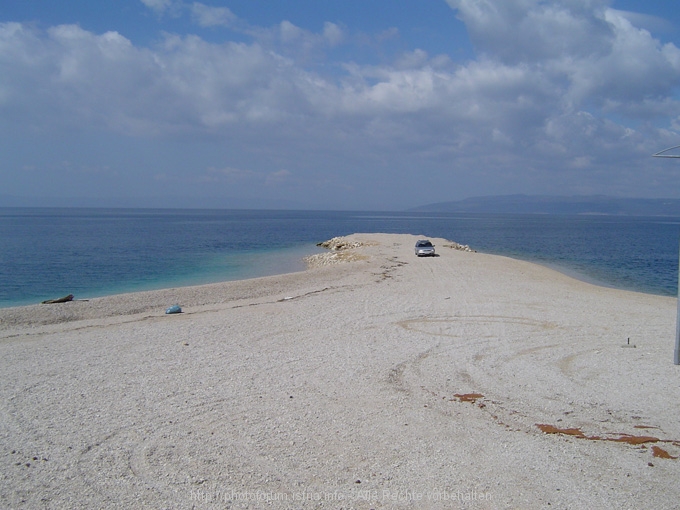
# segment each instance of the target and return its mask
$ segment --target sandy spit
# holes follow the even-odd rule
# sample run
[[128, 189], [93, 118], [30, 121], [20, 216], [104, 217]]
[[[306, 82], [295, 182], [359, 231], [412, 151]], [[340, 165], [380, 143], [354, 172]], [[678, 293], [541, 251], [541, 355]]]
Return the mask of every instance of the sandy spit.
[[[513, 508], [677, 508], [680, 497], [680, 367], [673, 364], [676, 299], [597, 287], [529, 263], [457, 249], [445, 239], [433, 239], [439, 257], [417, 259], [412, 250], [418, 235], [357, 234], [346, 238], [346, 255], [331, 254], [300, 273], [235, 282], [0, 310], [0, 508]], [[181, 304], [183, 314], [164, 315], [166, 307]]]

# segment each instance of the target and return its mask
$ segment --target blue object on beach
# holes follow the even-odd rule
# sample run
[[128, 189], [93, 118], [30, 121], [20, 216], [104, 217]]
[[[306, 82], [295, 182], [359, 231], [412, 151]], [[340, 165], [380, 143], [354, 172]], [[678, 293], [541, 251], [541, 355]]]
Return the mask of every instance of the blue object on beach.
[[166, 309], [165, 313], [168, 314], [172, 314], [181, 313], [182, 311], [181, 307], [178, 305], [174, 305]]

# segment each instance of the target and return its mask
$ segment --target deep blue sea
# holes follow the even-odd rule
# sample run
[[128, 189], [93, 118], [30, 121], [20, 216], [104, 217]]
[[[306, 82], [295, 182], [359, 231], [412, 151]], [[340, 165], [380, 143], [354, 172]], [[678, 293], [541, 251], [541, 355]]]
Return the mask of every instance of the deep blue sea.
[[639, 217], [380, 212], [206, 210], [0, 208], [0, 307], [23, 305], [72, 294], [81, 299], [126, 292], [240, 279], [303, 270], [302, 256], [322, 251], [315, 244], [329, 238], [359, 232], [405, 233], [450, 239], [481, 252], [499, 254], [541, 263], [582, 279], [603, 285], [661, 295], [675, 295], [677, 291], [678, 247], [680, 236], [680, 218]]

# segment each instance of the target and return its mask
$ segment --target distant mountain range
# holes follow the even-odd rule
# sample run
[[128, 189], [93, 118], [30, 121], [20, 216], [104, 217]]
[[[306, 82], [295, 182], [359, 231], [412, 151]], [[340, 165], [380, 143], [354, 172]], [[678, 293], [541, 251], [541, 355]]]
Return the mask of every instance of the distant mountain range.
[[489, 213], [528, 214], [581, 214], [604, 215], [659, 216], [680, 216], [680, 199], [617, 198], [599, 195], [591, 196], [549, 196], [527, 195], [506, 195], [468, 198], [463, 200], [430, 204], [410, 209], [411, 211], [432, 212]]

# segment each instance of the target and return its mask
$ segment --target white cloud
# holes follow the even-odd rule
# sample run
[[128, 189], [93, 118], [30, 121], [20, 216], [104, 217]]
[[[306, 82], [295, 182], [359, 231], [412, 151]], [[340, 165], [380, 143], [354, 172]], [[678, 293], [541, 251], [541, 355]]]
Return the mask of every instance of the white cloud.
[[607, 1], [571, 0], [507, 0], [502, 2], [489, 0], [447, 0], [465, 22], [477, 47], [490, 59], [511, 66], [527, 65], [563, 92], [566, 107], [575, 108], [590, 105], [601, 107], [606, 103], [610, 110], [621, 104], [622, 113], [640, 112], [640, 108], [631, 108], [631, 103], [644, 103], [650, 107], [650, 113], [657, 109], [649, 99], [657, 98], [663, 102], [677, 88], [680, 77], [680, 50], [672, 44], [663, 45], [646, 30], [633, 26], [630, 20], [636, 17], [610, 8]]
[[480, 50], [504, 61], [510, 63], [540, 59], [559, 58], [564, 56], [581, 57], [606, 49], [610, 28], [601, 17], [607, 2], [591, 0], [447, 0], [450, 6], [457, 10], [458, 15], [465, 23], [473, 42]]
[[221, 183], [233, 183], [250, 179], [256, 178], [257, 174], [249, 170], [231, 167], [224, 167], [218, 168], [212, 167], [208, 167], [204, 173], [198, 176], [198, 182], [218, 184]]
[[[101, 129], [126, 136], [165, 139], [188, 138], [228, 144], [267, 168], [289, 168], [295, 171], [249, 173], [236, 168], [256, 168], [256, 163], [205, 163], [204, 182], [259, 181], [273, 187], [293, 180], [297, 186], [324, 180], [311, 176], [320, 169], [334, 176], [326, 181], [347, 189], [360, 189], [361, 169], [385, 167], [420, 185], [416, 166], [429, 166], [439, 185], [456, 179], [474, 182], [473, 170], [487, 174], [476, 185], [481, 192], [520, 192], [542, 182], [546, 185], [561, 171], [592, 184], [616, 171], [625, 171], [672, 139], [676, 125], [663, 132], [644, 123], [668, 117], [680, 118], [680, 104], [676, 98], [680, 80], [680, 50], [671, 43], [663, 44], [648, 31], [633, 25], [634, 17], [609, 8], [605, 1], [447, 0], [465, 23], [481, 56], [462, 65], [447, 57], [412, 48], [391, 61], [369, 66], [350, 62], [330, 62], [333, 71], [324, 75], [324, 50], [350, 40], [345, 29], [329, 22], [316, 34], [285, 20], [269, 28], [247, 26], [228, 9], [191, 3], [192, 18], [202, 27], [233, 27], [252, 36], [251, 42], [209, 42], [196, 35], [167, 35], [157, 47], [138, 47], [118, 32], [95, 34], [74, 25], [55, 26], [46, 31], [16, 23], [0, 24], [0, 128], [4, 130]], [[180, 5], [168, 0], [144, 0], [145, 5], [160, 13]], [[511, 174], [508, 167], [532, 169], [524, 174]]]
[[[158, 133], [188, 129], [213, 131], [238, 123], [278, 122], [303, 115], [322, 123], [328, 115], [356, 116], [357, 120], [376, 115], [386, 121], [402, 114], [418, 114], [424, 123], [429, 115], [452, 126], [459, 122], [489, 123], [489, 135], [497, 128], [507, 135], [544, 125], [551, 117], [595, 103], [607, 111], [646, 117], [678, 106], [671, 96], [680, 76], [680, 50], [671, 44], [663, 45], [613, 12], [607, 12], [602, 19], [607, 22], [610, 36], [606, 44], [584, 56], [579, 51], [543, 56], [521, 62], [504, 62], [492, 54], [463, 66], [454, 66], [450, 60], [417, 50], [405, 54], [391, 66], [346, 65], [347, 74], [338, 81], [307, 70], [294, 60], [256, 43], [211, 44], [196, 36], [167, 36], [163, 44], [155, 48], [138, 48], [116, 31], [97, 35], [72, 25], [56, 26], [45, 33], [17, 24], [5, 24], [0, 31], [0, 61], [6, 66], [7, 76], [0, 90], [0, 98], [50, 103], [53, 111], [72, 111], [71, 119], [84, 115], [107, 123], [114, 129], [148, 130]], [[316, 36], [284, 20], [278, 28], [281, 44], [303, 46], [318, 43], [324, 36]], [[339, 34], [327, 24], [325, 33]], [[466, 16], [476, 12], [467, 4]], [[522, 123], [519, 129], [509, 128], [515, 122]], [[485, 11], [478, 14], [482, 20], [489, 17]], [[583, 31], [574, 30], [574, 39]]]
[[161, 12], [169, 7], [173, 2], [173, 0], [141, 0], [142, 3], [149, 8], [158, 12]]
[[201, 3], [194, 2], [191, 6], [192, 17], [199, 26], [206, 27], [213, 27], [218, 26], [229, 27], [233, 25], [237, 18], [230, 9], [223, 7], [211, 7]]
[[595, 53], [583, 59], [564, 58], [552, 63], [552, 70], [565, 73], [570, 81], [569, 97], [578, 104], [593, 100], [600, 104], [604, 101], [639, 102], [649, 98], [658, 98], [672, 93], [680, 78], [680, 69], [678, 65], [680, 50], [672, 45], [662, 46], [660, 42], [652, 38], [649, 32], [633, 27], [630, 22], [613, 11], [606, 11], [604, 18], [610, 26], [612, 34], [607, 44], [607, 52]]
[[633, 25], [651, 32], [672, 32], [674, 28], [673, 24], [669, 21], [660, 17], [646, 14], [629, 11], [614, 9], [609, 9], [618, 16], [625, 18]]
[[323, 36], [327, 42], [331, 46], [336, 46], [343, 42], [345, 35], [342, 29], [336, 24], [329, 22], [324, 23]]
[[265, 183], [266, 186], [279, 186], [289, 182], [293, 173], [285, 169], [283, 169], [275, 172], [271, 172], [266, 178]]
[[176, 15], [183, 9], [184, 3], [180, 0], [141, 0], [142, 3], [147, 7], [152, 10], [158, 15], [162, 15], [167, 14]]

